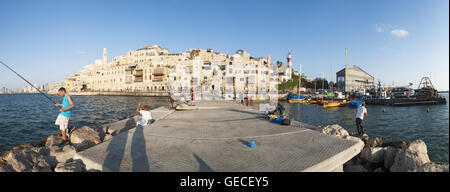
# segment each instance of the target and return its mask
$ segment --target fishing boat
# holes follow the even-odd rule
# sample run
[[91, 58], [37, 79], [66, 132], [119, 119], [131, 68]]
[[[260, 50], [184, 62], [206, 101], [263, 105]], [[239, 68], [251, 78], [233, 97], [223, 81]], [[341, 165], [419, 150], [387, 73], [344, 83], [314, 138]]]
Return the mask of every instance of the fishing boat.
[[308, 103], [311, 104], [317, 104], [320, 102], [317, 100], [309, 100]]
[[334, 102], [330, 103], [327, 103], [323, 104], [324, 109], [325, 108], [334, 107], [338, 107], [342, 105], [342, 103], [338, 102]]
[[347, 106], [352, 107], [357, 107], [361, 106], [364, 101], [365, 100], [355, 100], [357, 101], [352, 101], [347, 103]]
[[289, 100], [289, 103], [308, 103], [308, 101], [304, 100]]
[[295, 96], [290, 93], [289, 92], [288, 98], [288, 102], [291, 103], [306, 103], [309, 101], [307, 101], [305, 96]]

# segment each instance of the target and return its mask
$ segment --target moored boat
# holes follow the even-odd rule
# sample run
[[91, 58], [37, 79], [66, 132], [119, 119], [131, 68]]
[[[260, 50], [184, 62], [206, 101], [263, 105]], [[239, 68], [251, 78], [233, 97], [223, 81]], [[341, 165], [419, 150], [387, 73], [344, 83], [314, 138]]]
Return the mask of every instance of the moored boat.
[[341, 106], [341, 103], [339, 102], [332, 102], [334, 103], [329, 103], [323, 104], [324, 109], [325, 108], [332, 107], [337, 107]]
[[349, 102], [348, 101], [347, 106], [352, 107], [357, 107], [361, 106], [364, 101], [362, 100], [356, 100], [354, 101]]
[[308, 101], [303, 99], [289, 99], [288, 102], [291, 103], [308, 103]]

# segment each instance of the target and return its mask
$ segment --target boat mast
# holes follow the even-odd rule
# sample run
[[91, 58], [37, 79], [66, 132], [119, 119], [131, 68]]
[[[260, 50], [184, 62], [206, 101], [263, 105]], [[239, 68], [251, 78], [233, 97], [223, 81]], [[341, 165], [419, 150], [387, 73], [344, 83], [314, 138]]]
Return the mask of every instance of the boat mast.
[[[322, 80], [322, 93], [324, 93], [324, 73], [323, 71]], [[322, 96], [322, 101], [323, 99], [323, 94]]]
[[333, 75], [332, 64], [330, 70], [331, 68], [331, 77], [330, 81], [331, 87], [332, 100], [334, 101], [334, 97], [333, 84], [332, 79], [333, 81]]
[[302, 77], [301, 72], [301, 67], [302, 67], [300, 63], [299, 77], [299, 85], [298, 94], [300, 99], [300, 95], [301, 81], [301, 75]]

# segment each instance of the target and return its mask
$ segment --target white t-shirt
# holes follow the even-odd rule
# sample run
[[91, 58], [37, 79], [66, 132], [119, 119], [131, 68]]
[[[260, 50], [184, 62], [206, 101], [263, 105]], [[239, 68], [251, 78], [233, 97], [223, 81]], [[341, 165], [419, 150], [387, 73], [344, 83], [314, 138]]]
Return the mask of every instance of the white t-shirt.
[[150, 111], [141, 110], [140, 113], [142, 117], [138, 122], [138, 124], [142, 125], [143, 126], [147, 125], [148, 121], [151, 119], [152, 119]]
[[362, 121], [364, 117], [364, 113], [367, 113], [367, 109], [364, 107], [360, 106], [357, 111], [356, 116], [356, 118], [360, 118]]
[[267, 115], [269, 111], [270, 106], [267, 102], [264, 106], [264, 114]]

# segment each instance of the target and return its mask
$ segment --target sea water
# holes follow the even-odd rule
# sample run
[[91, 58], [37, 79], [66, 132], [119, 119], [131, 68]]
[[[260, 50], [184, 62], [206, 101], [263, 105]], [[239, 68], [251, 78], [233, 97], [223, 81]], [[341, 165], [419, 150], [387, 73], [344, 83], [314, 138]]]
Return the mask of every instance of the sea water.
[[[56, 107], [41, 94], [0, 94], [0, 152], [20, 144], [27, 142], [37, 143], [46, 136], [59, 132], [59, 127], [54, 124], [59, 111], [59, 107]], [[152, 109], [162, 106], [168, 106], [167, 98], [159, 97], [143, 97], [121, 96], [73, 96], [73, 100], [75, 104], [73, 111], [73, 117], [69, 120], [69, 125], [82, 126], [98, 127], [102, 125], [114, 122], [137, 115], [136, 109], [138, 103], [147, 105]], [[62, 103], [62, 97], [56, 96], [48, 96], [57, 103]]]

